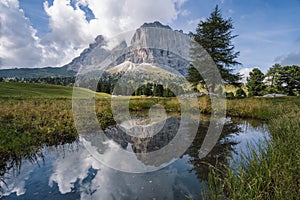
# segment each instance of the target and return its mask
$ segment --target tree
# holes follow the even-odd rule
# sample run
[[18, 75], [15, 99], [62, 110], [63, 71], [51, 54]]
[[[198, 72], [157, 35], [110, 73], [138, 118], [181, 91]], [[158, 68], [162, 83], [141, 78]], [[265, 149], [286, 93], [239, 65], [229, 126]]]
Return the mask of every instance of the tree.
[[269, 87], [268, 85], [267, 91], [271, 93], [283, 93], [292, 96], [296, 95], [300, 95], [300, 67], [295, 65], [291, 66], [284, 66], [284, 67], [278, 64], [274, 64], [268, 71], [266, 75], [268, 83]]
[[279, 72], [278, 84], [277, 82], [277, 84], [281, 91], [286, 94], [291, 96], [300, 95], [300, 67], [298, 66], [292, 65], [294, 66], [286, 66], [282, 68]]
[[[239, 74], [234, 74], [233, 71], [235, 66], [241, 64], [235, 60], [239, 56], [239, 52], [234, 52], [234, 46], [231, 41], [238, 35], [232, 35], [232, 30], [234, 29], [232, 23], [232, 19], [230, 18], [226, 20], [221, 16], [221, 11], [217, 5], [214, 10], [206, 21], [201, 21], [198, 25], [196, 30], [196, 34], [194, 34], [194, 40], [204, 48], [208, 53], [216, 64], [218, 68], [223, 79], [229, 84], [238, 85], [238, 81], [242, 78]], [[188, 77], [195, 85], [196, 81], [200, 82], [203, 80], [201, 76], [193, 74], [195, 70], [189, 70]]]
[[157, 97], [162, 97], [163, 95], [163, 86], [160, 84], [155, 84], [154, 87], [153, 91], [153, 95]]
[[144, 89], [144, 93], [143, 91], [144, 95], [148, 96], [152, 96], [153, 94], [152, 90], [151, 90], [153, 86], [151, 85], [153, 84], [148, 83], [147, 84]]
[[246, 85], [248, 89], [249, 94], [247, 95], [252, 96], [258, 96], [262, 95], [265, 89], [265, 85], [263, 81], [264, 81], [265, 76], [264, 75], [258, 68], [254, 68], [250, 74], [250, 75], [247, 79], [247, 85]]
[[236, 97], [241, 98], [246, 97], [246, 95], [245, 91], [241, 88], [239, 88], [236, 92]]
[[266, 74], [266, 78], [268, 85], [267, 89], [268, 93], [275, 93], [279, 92], [278, 82], [280, 71], [282, 70], [282, 66], [279, 64], [275, 64], [268, 70]]
[[199, 83], [203, 83], [203, 84], [205, 83], [203, 79], [198, 71], [195, 67], [191, 66], [188, 70], [188, 74], [187, 79], [192, 85], [195, 88], [197, 88], [197, 86]]
[[164, 88], [163, 93], [163, 97], [175, 97], [176, 95], [167, 87], [168, 88]]

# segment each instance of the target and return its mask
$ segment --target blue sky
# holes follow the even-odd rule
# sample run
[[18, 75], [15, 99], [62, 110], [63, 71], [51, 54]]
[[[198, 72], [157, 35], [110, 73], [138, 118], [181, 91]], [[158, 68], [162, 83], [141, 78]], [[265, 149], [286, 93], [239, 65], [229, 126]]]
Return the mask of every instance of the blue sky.
[[98, 0], [47, 0], [37, 0], [33, 1], [25, 0], [0, 0], [0, 68], [29, 67], [60, 66], [67, 63], [81, 52], [98, 34], [112, 35], [122, 31], [132, 30], [137, 28], [144, 22], [159, 20], [175, 29], [194, 32], [197, 24], [202, 20], [209, 16], [217, 3], [220, 7], [225, 18], [232, 17], [235, 28], [234, 34], [240, 35], [234, 41], [237, 51], [241, 52], [238, 60], [243, 64], [239, 69], [258, 67], [265, 71], [275, 63], [286, 65], [296, 64], [300, 66], [300, 0], [194, 0]]

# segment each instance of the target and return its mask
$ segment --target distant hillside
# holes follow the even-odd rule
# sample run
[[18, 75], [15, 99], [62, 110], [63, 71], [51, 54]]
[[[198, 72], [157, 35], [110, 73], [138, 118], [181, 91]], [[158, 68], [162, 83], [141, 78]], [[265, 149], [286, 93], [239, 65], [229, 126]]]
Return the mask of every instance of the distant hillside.
[[0, 85], [0, 97], [19, 98], [71, 98], [72, 96], [73, 87], [68, 87], [53, 85], [44, 84], [26, 83], [1, 82]]
[[57, 67], [55, 68], [51, 67], [48, 67], [44, 68], [26, 68], [12, 69], [8, 69], [0, 70], [0, 77], [4, 77], [9, 78], [13, 77], [18, 78], [32, 78], [51, 77], [74, 77], [76, 74], [76, 72], [71, 70], [67, 70], [67, 68], [63, 67]]
[[[71, 99], [72, 97], [73, 91], [73, 87], [62, 86], [45, 84], [27, 83], [4, 82], [3, 82], [0, 82], [0, 99], [3, 98], [15, 98], [26, 99], [30, 98], [30, 99], [34, 98], [43, 99], [43, 98], [48, 99]], [[108, 97], [111, 96], [107, 94], [97, 93], [96, 97]], [[91, 90], [81, 88], [82, 92], [86, 93], [87, 92], [92, 92]]]

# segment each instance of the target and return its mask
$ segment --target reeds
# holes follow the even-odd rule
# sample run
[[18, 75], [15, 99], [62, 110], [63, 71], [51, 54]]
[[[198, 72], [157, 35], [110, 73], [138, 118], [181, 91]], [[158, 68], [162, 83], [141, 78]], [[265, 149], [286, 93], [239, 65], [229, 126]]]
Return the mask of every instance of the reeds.
[[[209, 189], [206, 194], [206, 198], [213, 199], [299, 199], [300, 187], [300, 107], [296, 104], [290, 104], [286, 103], [286, 111], [281, 115], [273, 116], [269, 123], [269, 128], [271, 136], [271, 139], [265, 148], [261, 148], [258, 152], [252, 151], [251, 156], [246, 156], [242, 162], [238, 165], [238, 169], [233, 169], [227, 165], [212, 167], [209, 177]], [[273, 111], [278, 114], [283, 109], [280, 104], [278, 107], [273, 107]]]

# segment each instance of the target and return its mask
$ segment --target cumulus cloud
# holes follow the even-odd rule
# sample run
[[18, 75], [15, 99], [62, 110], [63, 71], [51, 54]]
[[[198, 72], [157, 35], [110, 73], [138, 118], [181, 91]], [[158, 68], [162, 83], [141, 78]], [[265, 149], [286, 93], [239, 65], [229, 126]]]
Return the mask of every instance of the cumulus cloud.
[[[30, 20], [24, 16], [24, 11], [20, 9], [18, 0], [0, 0], [0, 42], [0, 68], [27, 67], [60, 66], [68, 62], [77, 55], [94, 40], [95, 37], [100, 34], [111, 37], [121, 32], [128, 31], [135, 29], [145, 22], [160, 21], [165, 24], [171, 23], [180, 13], [181, 6], [188, 0], [142, 0], [100, 0], [75, 0], [71, 2], [71, 0], [54, 0], [51, 6], [46, 0], [44, 3], [44, 9], [49, 18], [49, 25], [50, 32], [38, 38], [35, 30], [31, 25]], [[82, 8], [83, 6], [89, 9], [93, 15], [93, 19], [87, 20], [87, 14]]]
[[247, 81], [248, 76], [249, 78], [250, 71], [251, 73], [254, 68], [243, 68], [241, 69], [240, 69], [239, 73], [243, 76], [241, 81], [242, 83], [246, 83]]
[[296, 52], [292, 53], [280, 56], [276, 58], [275, 57], [275, 62], [280, 64], [283, 65], [300, 65], [300, 52]]
[[2, 0], [0, 3], [0, 54], [1, 66], [14, 67], [29, 67], [37, 65], [40, 63], [42, 54], [42, 48], [40, 47], [38, 38], [36, 36], [36, 30], [31, 27], [30, 22], [27, 18], [25, 18], [23, 10], [19, 9], [19, 4], [17, 0]]

